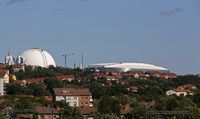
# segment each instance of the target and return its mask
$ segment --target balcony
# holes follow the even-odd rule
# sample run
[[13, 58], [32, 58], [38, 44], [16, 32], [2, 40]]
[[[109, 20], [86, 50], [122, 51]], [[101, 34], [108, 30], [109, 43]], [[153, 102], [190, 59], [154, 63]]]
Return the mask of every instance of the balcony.
[[90, 99], [90, 102], [93, 102], [93, 99]]
[[90, 104], [90, 107], [93, 107], [93, 104]]

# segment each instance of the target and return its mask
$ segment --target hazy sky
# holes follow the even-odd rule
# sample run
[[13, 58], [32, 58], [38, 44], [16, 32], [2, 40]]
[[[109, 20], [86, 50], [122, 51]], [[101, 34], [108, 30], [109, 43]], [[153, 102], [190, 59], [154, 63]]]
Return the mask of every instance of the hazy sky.
[[200, 0], [0, 0], [0, 39], [1, 43], [0, 50], [0, 61], [4, 63], [4, 57], [10, 48], [14, 56], [19, 55], [24, 49], [36, 47], [45, 49], [52, 54], [55, 60], [58, 65], [63, 65], [64, 59], [60, 56], [64, 53], [75, 53], [75, 56], [69, 57], [67, 60], [68, 65], [72, 67], [73, 62], [74, 63], [80, 64], [81, 56], [81, 52], [84, 52], [85, 66], [95, 63], [110, 62], [138, 62], [154, 64], [156, 65], [165, 67], [176, 73], [182, 74], [195, 73], [200, 73]]

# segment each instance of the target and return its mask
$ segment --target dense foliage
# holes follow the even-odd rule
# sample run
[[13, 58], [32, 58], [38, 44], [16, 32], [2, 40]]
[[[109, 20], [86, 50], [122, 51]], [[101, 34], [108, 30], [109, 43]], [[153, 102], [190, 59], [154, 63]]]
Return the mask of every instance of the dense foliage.
[[[26, 72], [20, 71], [15, 73], [19, 80], [24, 79], [28, 79], [36, 77], [47, 77], [43, 83], [35, 84], [29, 84], [25, 86], [22, 86], [14, 82], [6, 85], [6, 93], [11, 96], [14, 97], [26, 95], [33, 96], [33, 99], [29, 99], [27, 100], [19, 98], [15, 98], [17, 99], [16, 103], [10, 104], [13, 106], [20, 109], [23, 108], [32, 108], [35, 104], [39, 104], [43, 105], [50, 104], [50, 102], [45, 101], [44, 96], [53, 95], [53, 88], [68, 87], [82, 87], [89, 88], [93, 95], [94, 101], [94, 106], [99, 110], [93, 115], [97, 119], [103, 118], [108, 119], [117, 119], [120, 114], [120, 108], [124, 105], [129, 105], [134, 110], [129, 114], [129, 118], [137, 119], [140, 118], [144, 118], [146, 112], [151, 111], [190, 111], [194, 119], [200, 118], [200, 114], [199, 110], [200, 106], [200, 78], [196, 76], [190, 75], [183, 76], [179, 76], [175, 79], [168, 79], [170, 80], [162, 79], [141, 79], [129, 78], [125, 77], [120, 80], [129, 80], [131, 83], [122, 85], [113, 81], [111, 86], [105, 83], [106, 79], [104, 78], [95, 78], [92, 76], [92, 72], [85, 70], [85, 71], [78, 69], [69, 69], [50, 67], [49, 69], [45, 68], [38, 67], [34, 69], [26, 66]], [[175, 88], [185, 84], [192, 84], [196, 86], [198, 90], [196, 90], [194, 96], [181, 96], [179, 97], [174, 95], [166, 96], [166, 91], [172, 88]], [[68, 118], [72, 118], [74, 110], [76, 110], [75, 112], [78, 117], [82, 118], [78, 109], [73, 109], [69, 107], [64, 104], [56, 104], [63, 108], [62, 112], [63, 116], [68, 116]], [[71, 74], [75, 76], [75, 80], [71, 81], [72, 82], [56, 80], [53, 76], [62, 75], [66, 75]], [[136, 92], [129, 91], [127, 88], [131, 86], [136, 86], [140, 87], [140, 91]], [[149, 106], [150, 103], [153, 103], [153, 105]]]

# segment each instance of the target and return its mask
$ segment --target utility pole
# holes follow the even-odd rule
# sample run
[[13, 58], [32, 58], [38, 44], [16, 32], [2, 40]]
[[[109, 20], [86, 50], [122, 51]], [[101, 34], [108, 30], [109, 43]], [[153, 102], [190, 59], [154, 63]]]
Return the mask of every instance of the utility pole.
[[64, 62], [65, 60], [64, 65], [65, 63], [65, 68], [67, 68], [67, 64], [66, 63], [67, 57], [72, 56], [75, 54], [73, 53], [67, 53], [69, 54], [66, 53], [62, 55], [64, 58]]

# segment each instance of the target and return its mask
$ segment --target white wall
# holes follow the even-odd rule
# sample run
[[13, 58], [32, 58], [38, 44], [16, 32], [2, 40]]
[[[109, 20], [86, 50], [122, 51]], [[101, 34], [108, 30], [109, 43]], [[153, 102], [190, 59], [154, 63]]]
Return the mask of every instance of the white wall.
[[0, 95], [3, 95], [4, 93], [4, 82], [3, 84], [4, 81], [3, 80], [5, 79], [1, 78], [0, 79]]
[[78, 108], [79, 104], [79, 97], [77, 96], [56, 96], [56, 101], [64, 101], [70, 104], [68, 105], [72, 107], [77, 106]]

